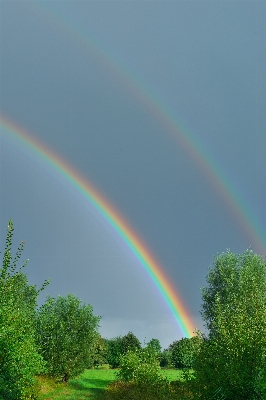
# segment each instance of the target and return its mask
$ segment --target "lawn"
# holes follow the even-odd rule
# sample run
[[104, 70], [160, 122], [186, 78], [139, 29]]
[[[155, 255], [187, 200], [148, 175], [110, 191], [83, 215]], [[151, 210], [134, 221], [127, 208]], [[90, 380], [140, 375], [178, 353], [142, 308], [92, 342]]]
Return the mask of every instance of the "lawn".
[[178, 380], [181, 379], [181, 370], [171, 369], [167, 370], [169, 369], [163, 370], [165, 369], [161, 370], [162, 375], [166, 376], [169, 380], [170, 381]]
[[[39, 399], [42, 400], [79, 400], [96, 399], [101, 392], [105, 389], [108, 384], [116, 379], [116, 370], [106, 369], [91, 369], [86, 371], [77, 378], [70, 380], [68, 385], [57, 382], [57, 383], [53, 380], [42, 377], [38, 378], [41, 385], [41, 393]], [[180, 372], [177, 370], [162, 370], [162, 374], [167, 377], [170, 381], [175, 380], [180, 378]]]

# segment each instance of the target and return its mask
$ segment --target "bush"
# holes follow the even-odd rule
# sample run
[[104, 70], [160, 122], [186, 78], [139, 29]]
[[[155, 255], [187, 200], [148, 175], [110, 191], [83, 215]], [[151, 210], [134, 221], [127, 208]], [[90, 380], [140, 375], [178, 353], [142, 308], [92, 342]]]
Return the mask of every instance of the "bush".
[[161, 374], [159, 362], [159, 357], [157, 351], [151, 347], [147, 347], [141, 350], [129, 351], [128, 353], [121, 357], [120, 365], [120, 369], [117, 375], [120, 380], [128, 382], [134, 382], [138, 384], [152, 384], [161, 383], [166, 380]]

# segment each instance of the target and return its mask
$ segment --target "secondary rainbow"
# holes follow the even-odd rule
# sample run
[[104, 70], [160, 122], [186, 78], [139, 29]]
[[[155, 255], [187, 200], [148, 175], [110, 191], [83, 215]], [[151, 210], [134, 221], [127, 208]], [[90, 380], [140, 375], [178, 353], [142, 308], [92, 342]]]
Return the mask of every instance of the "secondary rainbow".
[[175, 318], [182, 332], [185, 337], [191, 337], [195, 328], [192, 320], [183, 302], [173, 286], [170, 282], [162, 268], [142, 240], [139, 239], [137, 235], [124, 218], [93, 186], [90, 182], [62, 158], [56, 153], [23, 129], [2, 115], [0, 115], [1, 134], [15, 139], [16, 144], [20, 144], [35, 154], [51, 167], [64, 179], [84, 196], [89, 202], [121, 238], [137, 259], [150, 277], [167, 304]]
[[251, 244], [261, 253], [266, 253], [266, 235], [265, 228], [260, 220], [255, 218], [254, 212], [234, 185], [218, 165], [217, 161], [213, 159], [210, 153], [205, 149], [197, 138], [183, 126], [177, 118], [163, 102], [134, 74], [120, 61], [116, 60], [114, 56], [105, 48], [93, 38], [82, 27], [77, 25], [74, 20], [68, 20], [65, 14], [63, 17], [50, 6], [41, 2], [28, 2], [27, 6], [41, 18], [66, 34], [69, 35], [82, 50], [93, 54], [94, 58], [109, 71], [130, 94], [134, 96], [138, 102], [142, 104], [159, 122], [165, 130], [185, 151], [204, 175], [227, 206], [233, 218], [237, 221], [240, 228], [246, 235], [249, 239]]

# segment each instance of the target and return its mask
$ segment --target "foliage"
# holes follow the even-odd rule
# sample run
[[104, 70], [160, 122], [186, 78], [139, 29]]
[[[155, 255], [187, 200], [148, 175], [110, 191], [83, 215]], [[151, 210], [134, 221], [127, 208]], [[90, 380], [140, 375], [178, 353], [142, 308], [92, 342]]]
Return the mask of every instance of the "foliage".
[[38, 354], [38, 350], [35, 341], [34, 318], [36, 303], [39, 292], [46, 284], [38, 291], [35, 286], [28, 285], [27, 276], [21, 272], [27, 263], [17, 269], [17, 267], [23, 248], [24, 243], [22, 242], [13, 260], [11, 252], [13, 232], [14, 230], [12, 220], [9, 221], [5, 250], [2, 265], [0, 272], [0, 398], [8, 400], [36, 398], [38, 391], [35, 376], [43, 370], [44, 364], [42, 357]]
[[169, 350], [171, 353], [171, 358], [172, 364], [175, 368], [179, 369], [180, 368], [192, 368], [194, 356], [199, 346], [199, 336], [195, 336], [191, 338], [182, 338], [181, 340], [175, 341], [169, 346]]
[[130, 351], [137, 349], [141, 349], [141, 345], [139, 340], [138, 339], [132, 332], [128, 332], [128, 334], [122, 337], [120, 336], [110, 339], [106, 339], [107, 347], [107, 354], [106, 359], [111, 368], [117, 368], [120, 366], [120, 362], [121, 356], [126, 354], [129, 350]]
[[139, 384], [152, 384], [156, 383], [161, 382], [166, 379], [162, 375], [160, 371], [159, 358], [157, 351], [151, 347], [147, 347], [143, 349], [137, 349], [133, 351], [128, 351], [125, 355], [121, 357], [120, 365], [120, 369], [117, 375], [120, 380], [128, 382], [133, 381]]
[[121, 354], [125, 354], [129, 351], [133, 351], [136, 349], [141, 349], [141, 344], [137, 337], [131, 332], [128, 332], [128, 334], [122, 337], [121, 344]]
[[172, 359], [172, 351], [168, 349], [164, 349], [162, 353], [161, 352], [160, 361], [160, 367], [165, 368], [169, 368], [167, 369], [173, 368]]
[[107, 363], [107, 341], [98, 334], [97, 334], [93, 343], [91, 350], [91, 358], [90, 362], [87, 366], [87, 368], [95, 367], [99, 367], [99, 366]]
[[159, 354], [161, 354], [161, 350], [162, 348], [159, 340], [157, 339], [152, 338], [147, 344], [147, 347], [151, 347], [152, 348]]
[[107, 361], [111, 368], [118, 368], [120, 364], [120, 358], [122, 354], [122, 338], [119, 336], [111, 339], [106, 339], [107, 345]]
[[202, 314], [209, 332], [209, 337], [202, 337], [200, 348], [194, 362], [196, 391], [201, 398], [208, 399], [215, 395], [225, 399], [252, 400], [263, 398], [263, 384], [266, 380], [266, 365], [265, 361], [266, 343], [266, 263], [264, 258], [255, 254], [250, 249], [239, 255], [228, 252], [216, 257], [213, 268], [207, 278], [208, 286], [202, 290], [203, 301]]
[[49, 376], [62, 377], [63, 381], [67, 382], [70, 377], [74, 377], [84, 371], [87, 365], [91, 363], [91, 353], [97, 334], [98, 324], [101, 317], [93, 316], [93, 309], [91, 305], [82, 304], [80, 300], [73, 295], [70, 294], [65, 297], [59, 295], [56, 299], [48, 296], [44, 305], [40, 307], [37, 316], [36, 326], [38, 343], [41, 349], [41, 353], [47, 364], [47, 372]]

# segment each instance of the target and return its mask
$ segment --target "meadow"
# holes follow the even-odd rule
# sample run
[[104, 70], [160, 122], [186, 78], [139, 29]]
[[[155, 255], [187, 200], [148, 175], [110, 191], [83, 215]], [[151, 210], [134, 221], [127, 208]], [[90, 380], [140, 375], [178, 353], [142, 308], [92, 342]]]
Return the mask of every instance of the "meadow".
[[[42, 400], [77, 400], [98, 399], [105, 390], [108, 384], [116, 380], [116, 374], [117, 370], [111, 369], [89, 369], [75, 379], [71, 379], [69, 383], [65, 384], [50, 378], [44, 377], [40, 377], [38, 378], [41, 388], [39, 399]], [[168, 370], [161, 369], [161, 373], [169, 379], [169, 381], [176, 380], [180, 377], [180, 371], [174, 369]]]

